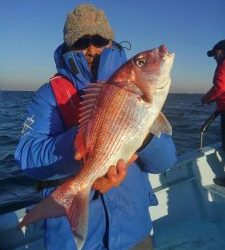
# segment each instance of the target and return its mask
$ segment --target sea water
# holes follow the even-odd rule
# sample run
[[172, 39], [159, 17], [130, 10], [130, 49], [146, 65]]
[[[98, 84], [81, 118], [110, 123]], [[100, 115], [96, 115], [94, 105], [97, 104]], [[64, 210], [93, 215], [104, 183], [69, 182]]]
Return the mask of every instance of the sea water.
[[[16, 91], [0, 91], [0, 205], [12, 202], [25, 201], [35, 199], [38, 194], [35, 189], [35, 183], [31, 180], [23, 175], [14, 159], [14, 153], [20, 137], [23, 124], [26, 118], [26, 112], [27, 106], [32, 99], [34, 92]], [[169, 95], [163, 109], [163, 112], [167, 117], [173, 128], [173, 138], [177, 149], [177, 153], [180, 154], [199, 148], [200, 142], [200, 130], [201, 126], [204, 122], [215, 109], [215, 105], [200, 106], [200, 102], [202, 95], [198, 94], [169, 94]], [[204, 139], [204, 145], [214, 144], [220, 141], [220, 120], [218, 117], [211, 125], [205, 134]]]

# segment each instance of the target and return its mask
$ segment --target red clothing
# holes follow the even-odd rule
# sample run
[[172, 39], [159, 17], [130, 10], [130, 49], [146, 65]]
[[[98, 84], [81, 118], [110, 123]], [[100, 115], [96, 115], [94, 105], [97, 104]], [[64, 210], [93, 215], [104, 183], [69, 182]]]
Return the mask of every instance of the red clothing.
[[61, 115], [65, 124], [67, 128], [71, 128], [76, 125], [77, 127], [79, 124], [79, 108], [80, 98], [77, 90], [71, 81], [69, 80], [64, 76], [57, 74], [55, 76], [50, 79], [51, 87], [54, 94], [55, 99]]
[[225, 60], [220, 64], [218, 65], [215, 71], [214, 77], [213, 80], [213, 87], [209, 90], [205, 96], [207, 100], [208, 103], [215, 101], [216, 101], [217, 105], [217, 109], [220, 110], [225, 111]]

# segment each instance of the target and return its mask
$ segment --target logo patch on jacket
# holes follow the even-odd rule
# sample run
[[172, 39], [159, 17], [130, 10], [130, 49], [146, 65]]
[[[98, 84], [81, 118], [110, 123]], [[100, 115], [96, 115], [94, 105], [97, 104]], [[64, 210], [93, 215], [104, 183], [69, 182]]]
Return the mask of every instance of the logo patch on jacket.
[[21, 132], [22, 136], [28, 135], [30, 134], [30, 130], [33, 130], [32, 126], [35, 121], [33, 118], [34, 118], [34, 115], [30, 116], [32, 117], [27, 117], [27, 118], [24, 123], [23, 128]]

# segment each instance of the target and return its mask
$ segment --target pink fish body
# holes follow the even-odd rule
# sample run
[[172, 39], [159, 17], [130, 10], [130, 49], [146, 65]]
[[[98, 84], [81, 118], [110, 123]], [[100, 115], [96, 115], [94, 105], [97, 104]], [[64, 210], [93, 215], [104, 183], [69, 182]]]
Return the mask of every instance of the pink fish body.
[[88, 215], [89, 193], [94, 182], [97, 178], [105, 175], [109, 167], [117, 164], [118, 160], [123, 159], [126, 163], [140, 147], [147, 136], [151, 133], [160, 136], [161, 132], [171, 134], [171, 127], [169, 123], [161, 112], [162, 107], [167, 97], [170, 85], [170, 72], [172, 67], [174, 56], [167, 51], [166, 47], [162, 45], [159, 48], [139, 53], [119, 68], [107, 82], [103, 84], [98, 83], [90, 85], [85, 94], [81, 109], [80, 128], [75, 142], [76, 148], [75, 160], [83, 160], [83, 166], [78, 174], [70, 178], [47, 197], [40, 202], [33, 210], [25, 216], [19, 226], [21, 227], [41, 219], [51, 217], [67, 216], [74, 234], [77, 248], [81, 249], [86, 239]]

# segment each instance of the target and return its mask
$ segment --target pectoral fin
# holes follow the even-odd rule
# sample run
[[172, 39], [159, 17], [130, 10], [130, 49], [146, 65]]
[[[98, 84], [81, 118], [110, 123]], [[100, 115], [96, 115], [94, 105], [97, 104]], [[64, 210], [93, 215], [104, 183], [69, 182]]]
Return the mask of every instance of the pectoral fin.
[[163, 133], [167, 134], [172, 135], [172, 127], [167, 119], [161, 111], [159, 115], [157, 118], [154, 122], [150, 129], [150, 133], [151, 133], [157, 136], [158, 137], [160, 137], [161, 133]]

